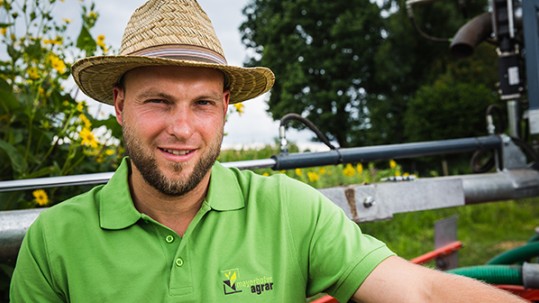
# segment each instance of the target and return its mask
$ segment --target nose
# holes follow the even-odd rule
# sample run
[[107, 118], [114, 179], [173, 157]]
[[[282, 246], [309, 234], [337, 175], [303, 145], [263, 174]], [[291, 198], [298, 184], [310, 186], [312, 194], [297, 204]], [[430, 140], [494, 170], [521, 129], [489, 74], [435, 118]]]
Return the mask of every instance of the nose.
[[185, 140], [189, 138], [193, 135], [194, 129], [194, 121], [193, 117], [190, 113], [188, 108], [181, 108], [179, 107], [174, 110], [170, 112], [170, 116], [168, 120], [168, 131], [169, 135], [173, 136], [180, 140]]

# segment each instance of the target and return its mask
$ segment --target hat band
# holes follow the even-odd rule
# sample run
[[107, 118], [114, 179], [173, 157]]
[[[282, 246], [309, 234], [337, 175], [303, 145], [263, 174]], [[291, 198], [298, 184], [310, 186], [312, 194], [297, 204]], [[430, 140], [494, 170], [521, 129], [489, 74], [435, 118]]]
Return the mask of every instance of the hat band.
[[205, 48], [188, 45], [165, 45], [161, 46], [151, 47], [129, 54], [135, 56], [156, 57], [179, 60], [198, 61], [208, 63], [215, 63], [225, 65], [227, 64], [226, 59], [221, 55], [215, 52]]

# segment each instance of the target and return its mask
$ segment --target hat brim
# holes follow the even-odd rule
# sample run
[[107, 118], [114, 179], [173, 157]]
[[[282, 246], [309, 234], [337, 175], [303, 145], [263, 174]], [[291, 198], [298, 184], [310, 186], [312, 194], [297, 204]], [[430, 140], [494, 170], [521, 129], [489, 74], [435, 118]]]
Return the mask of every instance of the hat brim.
[[273, 85], [276, 78], [270, 69], [262, 67], [255, 67], [249, 68], [218, 64], [193, 61], [168, 59], [155, 57], [131, 56], [98, 56], [96, 57], [90, 57], [77, 61], [72, 67], [72, 74], [75, 81], [82, 91], [88, 96], [100, 102], [113, 105], [113, 89], [121, 77], [128, 71], [139, 67], [150, 66], [170, 66], [210, 68], [219, 70], [223, 72], [227, 78], [229, 88], [231, 94], [230, 103], [237, 103], [254, 98], [268, 91]]

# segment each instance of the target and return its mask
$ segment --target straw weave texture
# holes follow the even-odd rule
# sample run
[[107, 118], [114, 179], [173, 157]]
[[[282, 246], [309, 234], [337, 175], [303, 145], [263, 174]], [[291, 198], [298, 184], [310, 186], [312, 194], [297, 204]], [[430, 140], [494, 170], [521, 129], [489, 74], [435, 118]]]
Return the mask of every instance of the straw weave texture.
[[[226, 62], [221, 45], [216, 35], [210, 20], [206, 14], [195, 0], [150, 0], [135, 11], [128, 23], [123, 36], [120, 52], [119, 56], [101, 56], [85, 58], [76, 62], [72, 67], [74, 80], [84, 93], [98, 101], [109, 104], [113, 104], [112, 88], [126, 72], [135, 68], [145, 66], [158, 66], [163, 65], [201, 67], [217, 69], [223, 72], [229, 85], [231, 93], [230, 103], [235, 103], [251, 99], [268, 91], [273, 85], [275, 79], [272, 71], [264, 67], [246, 68], [226, 65], [219, 62]], [[200, 53], [202, 58], [192, 57], [163, 57], [139, 55], [145, 51], [150, 53], [154, 50], [162, 48], [181, 52], [187, 50], [195, 50]], [[223, 58], [211, 63], [204, 54], [210, 58], [214, 57]]]

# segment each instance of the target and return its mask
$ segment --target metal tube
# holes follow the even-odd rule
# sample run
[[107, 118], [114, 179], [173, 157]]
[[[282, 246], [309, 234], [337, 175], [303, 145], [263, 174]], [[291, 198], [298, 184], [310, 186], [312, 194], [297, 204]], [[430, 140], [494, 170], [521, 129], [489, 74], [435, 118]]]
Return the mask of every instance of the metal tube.
[[[106, 183], [112, 176], [114, 172], [109, 172], [105, 173], [99, 173], [54, 177], [27, 179], [20, 180], [2, 181], [0, 183], [0, 192], [37, 189], [55, 187], [99, 184]], [[248, 169], [272, 167], [276, 164], [275, 160], [271, 159], [264, 159], [260, 160], [240, 161], [224, 163], [222, 164], [226, 167], [236, 167], [242, 169]]]
[[28, 209], [26, 210], [0, 211], [0, 260], [12, 261], [17, 255], [21, 245], [22, 240], [27, 230], [43, 209]]
[[[326, 152], [316, 152], [292, 154], [281, 154], [268, 159], [242, 161], [223, 163], [225, 167], [235, 167], [240, 169], [271, 168], [275, 170], [333, 165], [344, 163], [366, 162], [376, 160], [399, 159], [432, 155], [458, 153], [472, 151], [480, 149], [495, 149], [501, 147], [502, 139], [498, 136], [483, 136], [485, 137], [467, 138], [433, 141], [403, 144], [384, 145], [334, 150]], [[98, 184], [106, 183], [112, 176], [114, 172], [101, 173], [44, 178], [4, 181], [0, 181], [0, 192], [67, 186]]]
[[328, 165], [335, 165], [343, 163], [349, 163], [366, 162], [376, 160], [382, 160], [418, 157], [442, 154], [449, 154], [467, 152], [482, 149], [493, 149], [500, 148], [503, 140], [498, 136], [485, 136], [483, 137], [457, 139], [412, 143], [374, 146], [333, 150], [326, 152], [279, 155], [273, 157], [276, 161], [275, 170]]
[[[485, 202], [503, 201], [528, 197], [539, 196], [539, 172], [532, 169], [515, 169], [494, 173], [419, 179], [415, 181], [403, 182], [391, 182], [353, 186], [321, 189], [320, 191], [341, 208], [356, 222], [361, 222], [391, 218], [393, 214], [450, 207], [454, 207]], [[43, 209], [4, 211], [0, 212], [0, 260], [13, 259], [17, 254], [24, 235], [29, 227]], [[370, 198], [370, 204], [364, 203]]]
[[512, 137], [516, 138], [520, 138], [519, 124], [518, 124], [520, 120], [520, 114], [519, 105], [518, 101], [514, 100], [507, 101], [508, 130], [509, 134]]

